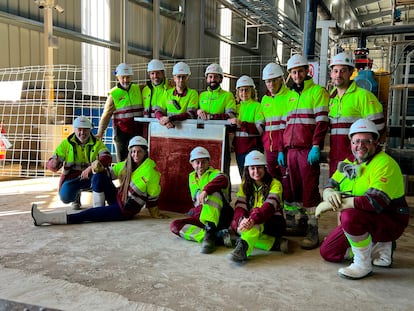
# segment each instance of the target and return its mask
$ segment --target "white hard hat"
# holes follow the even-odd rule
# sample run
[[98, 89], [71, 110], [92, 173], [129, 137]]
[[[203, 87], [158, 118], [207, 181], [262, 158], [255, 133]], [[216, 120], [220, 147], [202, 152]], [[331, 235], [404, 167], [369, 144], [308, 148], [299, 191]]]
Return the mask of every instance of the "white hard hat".
[[148, 64], [147, 72], [156, 71], [164, 71], [165, 69], [163, 62], [157, 59], [152, 59]]
[[147, 147], [148, 149], [148, 144], [146, 139], [140, 136], [136, 136], [131, 139], [130, 140], [128, 145], [128, 149], [132, 148], [134, 146], [140, 146]]
[[193, 160], [198, 159], [205, 158], [209, 158], [210, 160], [210, 155], [207, 149], [203, 147], [198, 146], [193, 149], [190, 154], [190, 164]]
[[237, 80], [236, 85], [236, 89], [237, 89], [243, 86], [248, 86], [256, 88], [254, 82], [252, 78], [246, 75], [243, 75]]
[[356, 121], [351, 125], [350, 130], [348, 136], [351, 140], [352, 135], [356, 134], [357, 133], [371, 133], [375, 135], [375, 139], [378, 139], [380, 135], [379, 134], [377, 127], [373, 122], [367, 119], [360, 119]]
[[189, 66], [184, 62], [179, 62], [174, 65], [172, 74], [175, 75], [191, 75], [191, 72]]
[[355, 67], [353, 58], [350, 54], [343, 52], [334, 56], [332, 59], [329, 67], [331, 68], [332, 67], [335, 65], [342, 65], [349, 66], [354, 68]]
[[308, 61], [306, 58], [299, 54], [295, 54], [288, 60], [287, 65], [287, 69], [288, 71], [291, 69], [296, 67], [307, 66], [309, 65]]
[[74, 128], [85, 128], [92, 129], [93, 127], [93, 125], [89, 118], [88, 118], [85, 116], [79, 116], [74, 120], [73, 125]]
[[133, 72], [132, 67], [125, 63], [122, 63], [117, 66], [115, 73], [116, 76], [133, 76]]
[[283, 76], [284, 74], [282, 69], [280, 65], [278, 65], [275, 63], [269, 63], [264, 67], [262, 77], [263, 80], [272, 79]]
[[218, 74], [222, 76], [223, 76], [223, 71], [222, 67], [218, 64], [216, 63], [212, 63], [206, 68], [205, 75], [206, 77], [209, 74]]
[[244, 166], [254, 166], [267, 165], [267, 163], [266, 158], [264, 154], [256, 150], [253, 150], [246, 155], [245, 160]]

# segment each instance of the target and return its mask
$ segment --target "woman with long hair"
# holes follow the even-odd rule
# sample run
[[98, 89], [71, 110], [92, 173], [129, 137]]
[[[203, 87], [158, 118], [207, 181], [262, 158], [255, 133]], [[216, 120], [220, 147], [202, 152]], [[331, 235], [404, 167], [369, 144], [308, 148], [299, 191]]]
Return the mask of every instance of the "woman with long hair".
[[[157, 218], [161, 218], [166, 217], [159, 213], [158, 204], [158, 199], [161, 191], [160, 184], [160, 173], [156, 170], [154, 161], [148, 157], [148, 143], [142, 136], [135, 136], [129, 141], [128, 150], [128, 155], [125, 161], [117, 163], [108, 170], [103, 169], [98, 161], [93, 163], [93, 171], [97, 175], [92, 184], [93, 193], [104, 193], [108, 206], [103, 199], [100, 206], [87, 209], [77, 213], [70, 214], [66, 214], [66, 211], [55, 211], [46, 213], [42, 212], [38, 209], [37, 204], [32, 204], [32, 216], [36, 226], [44, 224], [77, 224], [87, 222], [120, 221], [132, 219], [144, 206], [148, 208], [152, 217]], [[120, 185], [117, 189], [111, 179], [119, 179]]]
[[243, 180], [237, 195], [233, 220], [231, 224], [231, 229], [241, 236], [236, 240], [236, 246], [232, 253], [228, 254], [231, 261], [240, 262], [247, 260], [247, 257], [251, 255], [253, 248], [258, 248], [268, 251], [272, 250], [277, 251], [288, 252], [288, 240], [282, 237], [286, 228], [285, 220], [283, 216], [282, 199], [282, 186], [280, 182], [272, 177], [267, 170], [266, 165], [266, 158], [261, 152], [254, 150], [247, 154], [244, 165]]

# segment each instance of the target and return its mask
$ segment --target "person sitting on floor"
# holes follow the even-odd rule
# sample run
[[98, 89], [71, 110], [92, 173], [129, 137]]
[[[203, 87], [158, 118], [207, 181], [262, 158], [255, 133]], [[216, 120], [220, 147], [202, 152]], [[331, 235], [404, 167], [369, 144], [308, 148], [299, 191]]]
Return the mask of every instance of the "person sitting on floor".
[[239, 234], [240, 238], [236, 242], [236, 247], [229, 255], [229, 259], [236, 262], [244, 262], [251, 254], [254, 247], [268, 251], [272, 250], [288, 253], [288, 240], [282, 237], [286, 229], [286, 223], [283, 215], [282, 200], [282, 187], [281, 182], [271, 176], [266, 168], [267, 163], [265, 155], [256, 150], [252, 150], [245, 158], [243, 178], [242, 183], [238, 192], [234, 215], [231, 225], [231, 229]]
[[[94, 192], [102, 194], [100, 197], [101, 201], [99, 206], [80, 211], [79, 213], [68, 214], [64, 211], [42, 212], [38, 209], [37, 204], [33, 203], [31, 212], [34, 223], [37, 226], [44, 224], [78, 224], [88, 222], [119, 221], [129, 220], [139, 213], [144, 206], [148, 208], [150, 215], [154, 218], [166, 218], [159, 212], [158, 205], [158, 199], [161, 191], [160, 182], [160, 174], [156, 169], [154, 161], [148, 157], [148, 145], [146, 140], [140, 136], [135, 136], [129, 142], [128, 148], [129, 152], [127, 159], [122, 162], [116, 163], [113, 167], [109, 168], [109, 172], [97, 161], [93, 163], [94, 177], [92, 187]], [[117, 189], [111, 181], [117, 177], [120, 181], [120, 187]], [[105, 200], [110, 204], [105, 207]]]

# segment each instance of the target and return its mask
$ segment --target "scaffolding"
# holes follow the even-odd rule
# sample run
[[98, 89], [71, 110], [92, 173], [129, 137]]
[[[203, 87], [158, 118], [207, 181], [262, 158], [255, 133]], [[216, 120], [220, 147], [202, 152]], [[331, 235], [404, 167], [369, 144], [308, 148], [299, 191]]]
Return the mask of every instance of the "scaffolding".
[[[106, 99], [106, 93], [100, 96], [87, 94], [83, 91], [83, 80], [88, 71], [108, 71], [113, 74], [115, 68], [84, 67], [71, 65], [56, 65], [52, 67], [53, 77], [53, 97], [50, 96], [47, 76], [51, 71], [49, 67], [43, 66], [36, 66], [0, 69], [0, 124], [2, 134], [1, 138], [7, 138], [11, 145], [7, 148], [0, 146], [4, 152], [4, 157], [0, 159], [0, 177], [34, 177], [55, 176], [45, 168], [46, 162], [60, 142], [66, 137], [73, 132], [72, 122], [76, 116], [83, 115], [89, 116], [95, 127], [92, 133], [96, 132]], [[242, 74], [250, 75], [254, 80], [259, 91], [260, 98], [264, 94], [265, 86], [261, 79], [262, 68], [273, 59], [256, 56], [230, 58], [231, 72], [225, 72], [225, 78], [230, 80], [230, 88], [233, 92], [236, 80]], [[205, 89], [204, 70], [209, 65], [219, 59], [184, 59], [189, 64], [192, 73], [189, 86], [200, 92]], [[148, 79], [146, 63], [131, 64], [134, 72], [134, 82], [143, 85]], [[115, 158], [115, 149], [112, 139], [112, 125], [110, 124], [103, 139], [104, 142]], [[182, 60], [169, 60], [164, 62], [166, 69], [166, 76], [171, 79], [172, 68], [175, 63]], [[107, 87], [107, 91], [116, 84], [115, 78], [112, 74], [112, 80]]]
[[414, 42], [411, 40], [406, 40], [401, 36], [397, 36], [392, 45], [391, 50], [392, 59], [391, 64], [392, 69], [391, 74], [390, 96], [387, 116], [388, 114], [387, 152], [393, 156], [399, 164], [403, 173], [411, 180], [414, 173], [414, 78]]

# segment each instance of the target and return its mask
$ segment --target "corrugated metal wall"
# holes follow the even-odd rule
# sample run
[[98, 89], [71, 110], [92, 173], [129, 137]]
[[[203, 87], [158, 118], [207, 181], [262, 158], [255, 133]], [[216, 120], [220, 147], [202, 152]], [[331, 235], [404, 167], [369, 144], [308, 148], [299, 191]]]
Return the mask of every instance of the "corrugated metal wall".
[[[37, 4], [32, 0], [0, 0], [0, 39], [2, 43], [0, 47], [0, 67], [4, 68], [44, 64], [43, 39], [43, 10], [38, 8]], [[54, 64], [81, 65], [81, 0], [56, 0], [56, 2], [66, 10], [62, 15], [53, 9], [53, 21], [54, 29], [68, 30], [73, 32], [66, 32], [62, 35], [58, 30], [53, 32], [58, 38], [58, 47], [54, 52]], [[152, 8], [148, 5], [141, 5], [136, 1], [128, 1], [128, 41], [130, 46], [145, 51], [147, 55], [140, 55], [136, 52], [132, 52], [129, 56], [128, 62], [134, 63], [148, 60], [152, 53]], [[184, 58], [184, 27], [181, 22], [182, 14], [161, 14], [160, 21], [161, 37], [160, 54], [170, 57], [179, 58]], [[110, 45], [120, 45], [120, 0], [107, 0], [110, 6], [111, 12], [110, 26], [111, 32]], [[114, 47], [111, 51], [111, 63], [116, 65], [119, 61], [119, 48]], [[179, 1], [168, 1], [171, 8], [178, 8]]]

